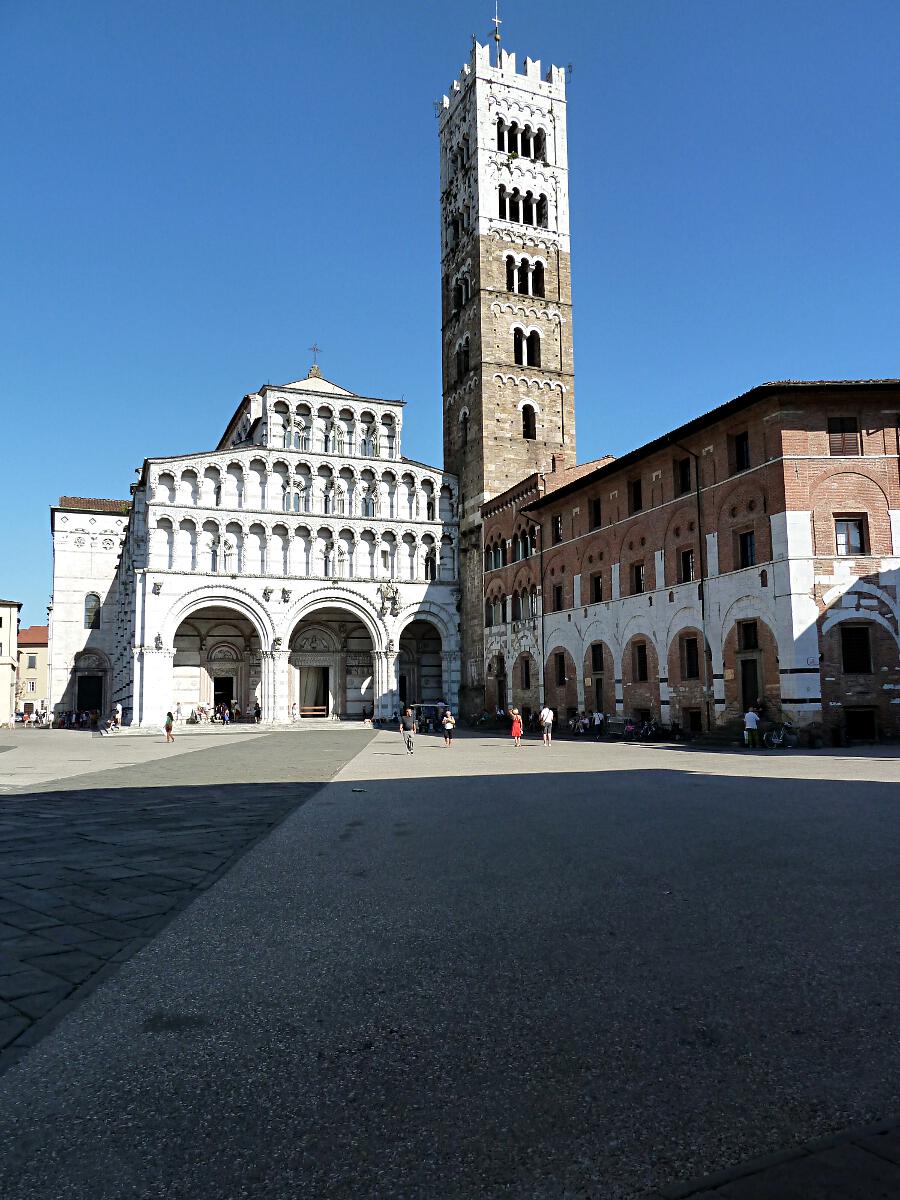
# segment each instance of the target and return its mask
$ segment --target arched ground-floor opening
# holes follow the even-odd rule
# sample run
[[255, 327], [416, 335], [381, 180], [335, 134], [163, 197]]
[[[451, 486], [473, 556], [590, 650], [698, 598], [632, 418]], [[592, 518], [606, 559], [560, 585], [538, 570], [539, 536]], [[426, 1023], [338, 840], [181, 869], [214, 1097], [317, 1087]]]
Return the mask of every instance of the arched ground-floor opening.
[[435, 704], [448, 699], [445, 690], [442, 637], [436, 626], [430, 620], [418, 618], [408, 624], [400, 634], [397, 667], [397, 690], [400, 705], [423, 704]]
[[303, 720], [311, 718], [332, 717], [361, 720], [375, 716], [376, 699], [374, 647], [370, 633], [354, 614], [338, 607], [324, 607], [306, 615], [297, 623], [290, 637], [288, 664], [288, 712], [277, 719]]
[[226, 705], [246, 716], [261, 699], [261, 660], [259, 638], [253, 625], [247, 617], [225, 605], [211, 605], [194, 611], [180, 623], [174, 636], [171, 703], [176, 708], [179, 703], [185, 718], [200, 706], [210, 710]]

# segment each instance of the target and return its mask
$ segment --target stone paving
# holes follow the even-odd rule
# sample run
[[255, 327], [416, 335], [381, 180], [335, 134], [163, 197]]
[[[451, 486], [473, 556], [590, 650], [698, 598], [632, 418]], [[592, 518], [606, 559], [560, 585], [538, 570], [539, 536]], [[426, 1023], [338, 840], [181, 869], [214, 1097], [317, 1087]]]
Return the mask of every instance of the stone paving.
[[[900, 1193], [900, 1136], [887, 1115], [900, 1110], [896, 871], [898, 758], [894, 752], [760, 754], [582, 743], [512, 748], [507, 739], [462, 733], [451, 751], [425, 737], [407, 757], [396, 734], [381, 733], [354, 757], [335, 747], [336, 776], [241, 856], [0, 1078], [0, 1174], [6, 1173], [4, 1200], [230, 1199], [239, 1197], [407, 1200], [633, 1200], [896, 1200]], [[159, 805], [170, 804], [166, 771], [192, 772], [227, 805], [298, 777], [295, 737], [256, 738], [245, 749], [202, 752], [76, 782], [87, 798], [112, 789], [156, 792]]]
[[[0, 1070], [19, 1058], [83, 994], [157, 932], [185, 904], [209, 885], [249, 846], [307, 797], [373, 735], [355, 731], [268, 740], [273, 748], [266, 780], [235, 788], [247, 763], [244, 739], [216, 738], [214, 751], [196, 742], [172, 754], [166, 745], [139, 748], [140, 763], [124, 769], [118, 765], [135, 751], [114, 739], [52, 731], [14, 734], [1, 749], [15, 752], [0, 769], [7, 794], [0, 799]], [[22, 795], [23, 781], [39, 771], [43, 779], [86, 764], [86, 770]]]

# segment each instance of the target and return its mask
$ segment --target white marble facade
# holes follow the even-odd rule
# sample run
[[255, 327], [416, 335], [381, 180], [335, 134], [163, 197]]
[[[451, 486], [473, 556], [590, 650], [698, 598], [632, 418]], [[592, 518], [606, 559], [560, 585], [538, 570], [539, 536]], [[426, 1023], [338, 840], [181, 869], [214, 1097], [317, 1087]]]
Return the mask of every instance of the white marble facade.
[[[401, 457], [402, 402], [364, 398], [328, 382], [314, 367], [306, 379], [284, 386], [267, 386], [243, 399], [214, 451], [145, 460], [126, 515], [102, 516], [94, 510], [103, 503], [75, 499], [54, 509], [54, 598], [51, 616], [51, 701], [57, 710], [74, 707], [85, 660], [100, 684], [81, 685], [82, 695], [101, 693], [104, 713], [120, 700], [128, 723], [155, 725], [180, 702], [185, 717], [195, 707], [233, 699], [245, 713], [259, 703], [264, 724], [283, 722], [295, 716], [388, 717], [402, 702], [446, 701], [455, 707], [459, 684], [457, 485], [454, 476]], [[90, 520], [118, 526], [114, 553], [94, 553], [88, 566], [86, 539], [71, 534]], [[91, 594], [100, 600], [99, 618], [87, 611]]]

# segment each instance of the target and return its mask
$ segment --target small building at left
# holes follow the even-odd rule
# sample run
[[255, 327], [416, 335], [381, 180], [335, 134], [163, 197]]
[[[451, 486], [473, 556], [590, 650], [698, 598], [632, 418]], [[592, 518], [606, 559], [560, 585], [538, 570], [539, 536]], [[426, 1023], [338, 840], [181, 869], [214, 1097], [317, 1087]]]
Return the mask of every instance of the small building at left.
[[21, 602], [10, 600], [0, 599], [0, 725], [8, 724], [16, 709], [16, 675], [17, 661], [18, 615], [22, 606]]

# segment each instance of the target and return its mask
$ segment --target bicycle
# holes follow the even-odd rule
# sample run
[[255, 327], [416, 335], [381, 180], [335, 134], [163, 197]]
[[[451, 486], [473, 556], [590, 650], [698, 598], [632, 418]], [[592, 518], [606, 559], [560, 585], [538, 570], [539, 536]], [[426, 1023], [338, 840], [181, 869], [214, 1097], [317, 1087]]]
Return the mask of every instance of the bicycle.
[[795, 748], [799, 743], [799, 737], [790, 721], [785, 721], [766, 732], [763, 737], [763, 743], [767, 748], [776, 749], [786, 746], [788, 748]]

